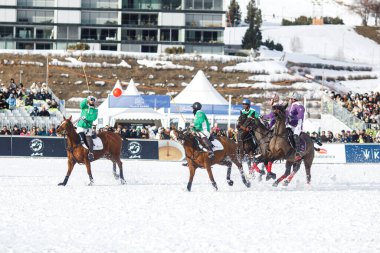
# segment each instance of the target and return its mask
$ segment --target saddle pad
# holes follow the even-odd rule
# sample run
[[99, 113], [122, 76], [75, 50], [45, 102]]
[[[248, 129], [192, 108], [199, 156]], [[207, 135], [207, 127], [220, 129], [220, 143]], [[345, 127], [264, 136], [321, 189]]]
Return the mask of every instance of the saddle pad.
[[[99, 137], [95, 137], [97, 138], [93, 139], [94, 146], [93, 150], [102, 150], [103, 148], [103, 144], [100, 138]], [[87, 144], [83, 144], [82, 146], [87, 149], [88, 149], [86, 145]]]
[[215, 151], [222, 150], [224, 149], [222, 144], [216, 139], [215, 138], [212, 142], [213, 146], [213, 150]]

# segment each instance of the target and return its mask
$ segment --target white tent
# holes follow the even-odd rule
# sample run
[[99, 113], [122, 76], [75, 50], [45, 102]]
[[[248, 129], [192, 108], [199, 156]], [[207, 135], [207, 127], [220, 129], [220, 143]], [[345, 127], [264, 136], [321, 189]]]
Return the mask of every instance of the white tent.
[[184, 104], [192, 104], [195, 102], [200, 102], [201, 104], [224, 105], [228, 105], [228, 101], [216, 90], [208, 80], [203, 71], [199, 70], [192, 80], [183, 91], [176, 96], [172, 101], [173, 103]]
[[[122, 123], [132, 122], [139, 123], [148, 123], [157, 125], [161, 125], [161, 120], [165, 119], [165, 116], [155, 111], [151, 108], [109, 108], [109, 96], [98, 108], [99, 119], [98, 124], [104, 125], [114, 125], [119, 122]], [[140, 95], [134, 83], [133, 79], [131, 79], [128, 86], [126, 90], [123, 91], [123, 95]], [[115, 89], [119, 84], [121, 88], [121, 86], [118, 80], [114, 88]]]
[[[199, 102], [203, 105], [229, 105], [229, 103], [212, 85], [208, 80], [203, 71], [199, 70], [192, 80], [182, 92], [175, 97], [172, 101], [173, 104], [187, 104], [191, 105], [195, 102]], [[192, 120], [194, 116], [191, 114], [173, 113], [168, 116], [175, 121], [178, 121], [178, 126], [184, 127], [186, 121], [188, 122]], [[224, 123], [228, 123], [230, 119], [231, 120], [235, 120], [238, 118], [235, 116], [229, 116], [228, 113], [224, 115], [208, 115], [210, 123], [213, 125], [215, 121]]]

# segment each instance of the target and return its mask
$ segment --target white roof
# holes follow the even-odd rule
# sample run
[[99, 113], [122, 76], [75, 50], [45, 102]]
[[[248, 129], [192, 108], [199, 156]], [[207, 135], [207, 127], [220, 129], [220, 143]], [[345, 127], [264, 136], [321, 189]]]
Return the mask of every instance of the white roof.
[[182, 92], [175, 97], [172, 101], [173, 103], [184, 104], [192, 104], [195, 102], [199, 102], [202, 104], [225, 105], [228, 105], [228, 101], [213, 87], [206, 77], [203, 71], [200, 69], [193, 79]]
[[139, 93], [133, 80], [134, 79], [131, 79], [126, 90], [124, 90], [123, 95], [139, 95]]

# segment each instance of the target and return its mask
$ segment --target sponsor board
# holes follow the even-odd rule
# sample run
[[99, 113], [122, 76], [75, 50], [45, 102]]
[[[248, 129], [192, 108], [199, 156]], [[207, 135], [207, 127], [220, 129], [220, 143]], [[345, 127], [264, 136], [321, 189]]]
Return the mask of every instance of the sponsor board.
[[347, 163], [380, 163], [380, 145], [372, 144], [373, 145], [362, 144], [360, 145], [347, 145], [345, 146], [346, 150], [346, 157]]

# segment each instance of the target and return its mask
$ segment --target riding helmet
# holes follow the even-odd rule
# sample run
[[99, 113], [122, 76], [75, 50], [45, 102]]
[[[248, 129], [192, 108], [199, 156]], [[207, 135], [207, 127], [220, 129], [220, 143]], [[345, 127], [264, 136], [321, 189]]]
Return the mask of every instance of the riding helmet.
[[251, 103], [250, 99], [245, 98], [244, 100], [243, 98], [242, 104], [245, 105], [250, 105]]
[[89, 101], [96, 102], [96, 98], [93, 96], [88, 96], [87, 99]]
[[294, 92], [290, 95], [290, 99], [291, 98], [298, 101], [301, 100], [301, 95], [299, 93], [295, 92]]
[[200, 110], [202, 107], [201, 103], [197, 102], [195, 102], [194, 104], [193, 102], [192, 108], [195, 110]]

